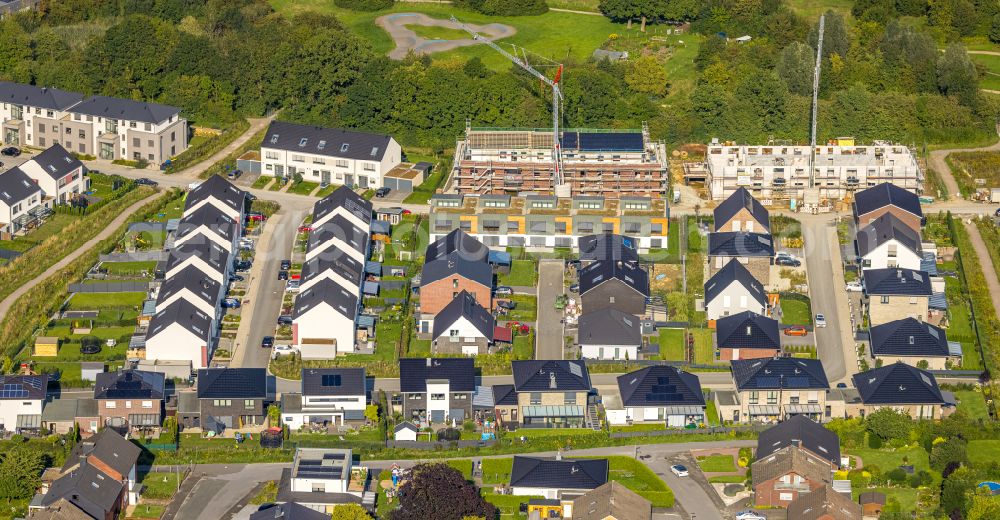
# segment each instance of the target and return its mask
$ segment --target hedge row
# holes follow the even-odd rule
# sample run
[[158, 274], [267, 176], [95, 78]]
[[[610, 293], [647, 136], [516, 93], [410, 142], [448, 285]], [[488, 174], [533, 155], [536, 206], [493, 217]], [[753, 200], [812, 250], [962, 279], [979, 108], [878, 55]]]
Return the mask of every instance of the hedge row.
[[1000, 374], [1000, 354], [996, 340], [1000, 331], [1000, 323], [997, 319], [997, 314], [992, 302], [991, 294], [984, 275], [983, 266], [977, 256], [966, 231], [960, 222], [954, 220], [949, 212], [948, 220], [960, 263], [960, 270], [969, 294], [974, 314], [975, 329], [977, 333], [986, 371], [990, 374]]
[[170, 166], [166, 168], [166, 173], [170, 174], [178, 172], [209, 157], [222, 150], [241, 135], [250, 127], [250, 123], [244, 119], [240, 119], [227, 127], [218, 135], [196, 143], [171, 160]]

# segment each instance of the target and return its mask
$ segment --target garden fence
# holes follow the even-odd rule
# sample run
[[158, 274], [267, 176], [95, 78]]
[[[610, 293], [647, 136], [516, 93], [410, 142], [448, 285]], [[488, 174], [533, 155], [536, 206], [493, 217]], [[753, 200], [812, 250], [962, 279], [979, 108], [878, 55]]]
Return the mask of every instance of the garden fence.
[[729, 427], [718, 426], [709, 428], [657, 430], [645, 431], [632, 431], [610, 432], [610, 438], [625, 438], [655, 436], [664, 436], [697, 434], [724, 434], [732, 432], [760, 432], [768, 429], [773, 425], [757, 424], [745, 425], [747, 426]]
[[486, 441], [478, 440], [436, 441], [405, 441], [387, 440], [386, 447], [393, 448], [428, 450], [458, 448], [483, 447], [489, 447], [496, 444], [496, 440], [490, 440]]

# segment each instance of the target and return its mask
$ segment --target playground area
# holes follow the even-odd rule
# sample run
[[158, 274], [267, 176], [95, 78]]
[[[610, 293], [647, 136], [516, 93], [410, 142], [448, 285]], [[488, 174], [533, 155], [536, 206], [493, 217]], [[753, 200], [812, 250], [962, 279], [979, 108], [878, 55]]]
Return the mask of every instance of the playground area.
[[[451, 38], [465, 34], [458, 23], [442, 19], [437, 19], [421, 13], [395, 13], [376, 18], [376, 24], [387, 32], [395, 42], [395, 47], [387, 55], [392, 59], [401, 60], [411, 52], [415, 54], [429, 54], [448, 51], [458, 48], [478, 44], [471, 37]], [[466, 24], [469, 28], [493, 41], [512, 36], [516, 33], [516, 29], [508, 25], [496, 23], [482, 25]], [[420, 34], [410, 26], [437, 29], [430, 31], [418, 28]]]

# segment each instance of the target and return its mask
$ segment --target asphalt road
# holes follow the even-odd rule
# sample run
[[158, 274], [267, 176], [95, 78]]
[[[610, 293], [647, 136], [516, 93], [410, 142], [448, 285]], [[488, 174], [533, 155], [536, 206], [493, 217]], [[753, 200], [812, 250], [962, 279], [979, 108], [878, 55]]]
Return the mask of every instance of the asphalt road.
[[[846, 291], [844, 285], [839, 250], [836, 244], [836, 230], [826, 219], [812, 218], [802, 218], [802, 231], [806, 252], [805, 257], [812, 310], [813, 314], [824, 314], [827, 323], [827, 327], [815, 328], [813, 334], [817, 347], [817, 352], [831, 385], [845, 377], [846, 369], [842, 328], [850, 329], [849, 317], [846, 312]], [[835, 275], [834, 270], [840, 272], [839, 276]], [[839, 303], [843, 299], [843, 310]], [[833, 244], [830, 243], [832, 233]]]
[[539, 278], [537, 294], [536, 359], [563, 359], [564, 337], [564, 325], [562, 321], [562, 313], [554, 307], [557, 298], [564, 293], [564, 280], [565, 266], [563, 260], [542, 260], [539, 264]]

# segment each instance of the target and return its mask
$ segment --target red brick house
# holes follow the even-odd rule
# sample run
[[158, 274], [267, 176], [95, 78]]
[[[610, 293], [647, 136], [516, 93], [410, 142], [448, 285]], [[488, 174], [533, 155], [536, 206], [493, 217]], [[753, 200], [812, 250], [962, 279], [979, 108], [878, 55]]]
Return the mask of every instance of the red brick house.
[[755, 506], [786, 507], [794, 501], [826, 486], [832, 482], [835, 466], [828, 460], [818, 456], [798, 445], [793, 444], [776, 451], [765, 457], [759, 459], [752, 464], [752, 483]]
[[420, 311], [421, 315], [420, 332], [429, 334], [433, 328], [433, 318], [439, 313], [463, 291], [469, 293], [477, 303], [488, 310], [492, 310], [493, 271], [488, 259], [488, 248], [472, 236], [457, 228], [447, 235], [430, 244], [426, 250], [425, 261], [421, 274], [420, 287]]

